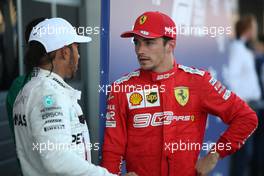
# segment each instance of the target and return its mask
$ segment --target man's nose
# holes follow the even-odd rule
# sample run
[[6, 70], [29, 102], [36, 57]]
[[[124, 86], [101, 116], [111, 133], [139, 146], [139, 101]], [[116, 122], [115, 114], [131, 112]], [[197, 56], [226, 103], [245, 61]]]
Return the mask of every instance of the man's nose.
[[143, 43], [139, 43], [137, 47], [137, 53], [140, 54], [144, 54], [146, 49], [146, 47]]

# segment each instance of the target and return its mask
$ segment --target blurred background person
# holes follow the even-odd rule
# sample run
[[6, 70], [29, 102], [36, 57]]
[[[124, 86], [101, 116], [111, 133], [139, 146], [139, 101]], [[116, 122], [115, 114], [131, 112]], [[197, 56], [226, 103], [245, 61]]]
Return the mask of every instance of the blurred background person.
[[[252, 15], [245, 15], [240, 18], [237, 22], [235, 26], [236, 38], [231, 44], [230, 48], [228, 68], [228, 82], [230, 89], [236, 93], [240, 97], [245, 101], [250, 104], [255, 101], [260, 100], [261, 96], [261, 92], [256, 71], [255, 66], [255, 57], [253, 52], [250, 48], [250, 43], [257, 39], [257, 23], [255, 17]], [[248, 175], [250, 171], [250, 163], [252, 152], [251, 153], [252, 148], [251, 141], [248, 141], [239, 151], [232, 156], [231, 163], [231, 176], [239, 176]]]
[[246, 46], [252, 41], [256, 40], [257, 32], [257, 23], [254, 16], [250, 15], [247, 15], [242, 17], [236, 24], [235, 31], [236, 29], [236, 40], [233, 41], [230, 48], [229, 63], [229, 85], [232, 90], [245, 101], [248, 102], [260, 99], [261, 95], [260, 87], [259, 87], [257, 75], [255, 67], [254, 55], [253, 51]]
[[254, 48], [255, 52], [256, 60], [255, 66], [256, 64], [256, 69], [258, 77], [258, 80], [261, 92], [261, 99], [264, 100], [264, 69], [264, 35], [260, 35], [257, 42], [255, 42]]
[[[25, 75], [19, 76], [14, 80], [8, 92], [6, 100], [6, 107], [8, 115], [9, 124], [10, 128], [12, 134], [14, 134], [13, 117], [13, 105], [16, 98], [19, 92], [28, 81], [30, 80], [31, 76], [30, 68], [26, 68], [27, 72]], [[30, 32], [32, 31], [33, 27], [37, 25], [37, 24], [45, 19], [44, 17], [40, 17], [33, 20], [29, 23], [27, 24], [25, 34], [25, 42], [28, 46], [29, 35], [30, 37]]]
[[263, 163], [264, 165], [264, 157], [263, 159], [264, 153], [263, 149], [264, 147], [264, 128], [263, 124], [264, 104], [264, 35], [259, 35], [258, 40], [253, 46], [255, 54], [255, 58], [256, 63], [255, 64], [258, 77], [258, 82], [260, 86], [261, 94], [261, 101], [257, 102], [253, 108], [254, 108], [257, 113], [259, 121], [257, 129], [253, 135], [253, 149], [252, 160], [251, 175], [258, 176], [263, 176], [264, 174]]
[[9, 88], [14, 78], [18, 76], [18, 64], [17, 39], [18, 41], [17, 34], [17, 18], [15, 6], [13, 0], [1, 0], [0, 3], [0, 56], [0, 90], [5, 90]]

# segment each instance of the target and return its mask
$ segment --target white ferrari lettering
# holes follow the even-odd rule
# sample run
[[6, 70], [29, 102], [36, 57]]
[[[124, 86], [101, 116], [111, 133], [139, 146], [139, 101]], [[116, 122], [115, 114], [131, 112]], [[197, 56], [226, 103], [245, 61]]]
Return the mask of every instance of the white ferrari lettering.
[[136, 114], [134, 117], [134, 122], [133, 126], [136, 128], [144, 128], [149, 126], [153, 126], [153, 127], [157, 126], [168, 125], [172, 123], [172, 121], [194, 121], [195, 117], [192, 115], [185, 115], [175, 116], [172, 111], [166, 111], [164, 112], [157, 112], [152, 115], [153, 114], [148, 113], [140, 114]]

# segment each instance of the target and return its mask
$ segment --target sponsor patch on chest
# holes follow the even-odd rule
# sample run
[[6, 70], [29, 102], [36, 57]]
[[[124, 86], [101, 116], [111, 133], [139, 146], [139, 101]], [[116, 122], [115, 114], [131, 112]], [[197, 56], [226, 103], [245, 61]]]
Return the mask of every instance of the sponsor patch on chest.
[[160, 106], [160, 98], [158, 88], [154, 88], [152, 89], [144, 90], [131, 92], [126, 94], [129, 107], [129, 109], [147, 108], [148, 107], [156, 107]]

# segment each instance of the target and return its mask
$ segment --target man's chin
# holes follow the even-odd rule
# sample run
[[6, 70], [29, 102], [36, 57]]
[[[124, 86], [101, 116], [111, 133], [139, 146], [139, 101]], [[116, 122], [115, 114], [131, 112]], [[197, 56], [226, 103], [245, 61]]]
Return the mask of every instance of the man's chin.
[[141, 64], [141, 69], [144, 70], [149, 71], [153, 70], [153, 67], [152, 66], [142, 65]]

